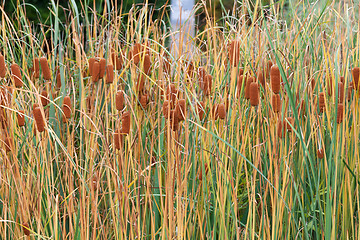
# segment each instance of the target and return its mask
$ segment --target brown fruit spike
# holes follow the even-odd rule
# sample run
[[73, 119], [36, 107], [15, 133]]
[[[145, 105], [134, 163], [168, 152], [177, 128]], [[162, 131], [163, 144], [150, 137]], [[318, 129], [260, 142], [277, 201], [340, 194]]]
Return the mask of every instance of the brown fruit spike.
[[167, 100], [165, 100], [163, 104], [162, 110], [163, 112], [163, 114], [166, 120], [168, 117], [168, 116], [170, 108], [170, 102]]
[[33, 74], [34, 78], [39, 78], [40, 76], [40, 63], [39, 58], [34, 58], [33, 61], [33, 68], [32, 66]]
[[121, 133], [124, 134], [129, 134], [130, 132], [130, 127], [131, 119], [130, 112], [124, 112], [121, 117], [122, 121]]
[[39, 132], [43, 132], [45, 129], [45, 122], [42, 114], [41, 111], [40, 107], [34, 107], [33, 113], [37, 128], [37, 129]]
[[278, 93], [280, 92], [280, 84], [281, 80], [280, 71], [277, 65], [273, 65], [270, 70], [270, 74], [271, 86], [272, 91], [277, 94]]
[[114, 134], [114, 141], [115, 149], [120, 150], [120, 146], [122, 141], [122, 136], [119, 130], [116, 130]]
[[240, 50], [241, 52], [240, 45], [240, 41], [238, 40], [232, 40], [228, 46], [228, 57], [231, 65], [235, 67], [238, 66], [240, 59]]
[[106, 65], [106, 59], [102, 58], [99, 60], [100, 69], [99, 72], [99, 79], [103, 79], [104, 75], [105, 75]]
[[98, 62], [94, 62], [93, 66], [92, 75], [92, 81], [95, 83], [99, 81], [100, 71], [100, 63]]
[[119, 112], [120, 111], [124, 108], [124, 92], [121, 90], [117, 92], [116, 95], [116, 108]]
[[281, 101], [280, 96], [279, 94], [275, 94], [273, 95], [272, 96], [272, 107], [274, 112], [277, 113], [281, 111]]
[[144, 57], [143, 70], [146, 75], [149, 75], [151, 71], [151, 61], [150, 56], [146, 54]]
[[6, 74], [6, 65], [4, 56], [0, 53], [0, 78], [5, 78]]
[[91, 58], [88, 60], [89, 68], [88, 66], [89, 70], [89, 75], [92, 76], [93, 76], [93, 69], [95, 61], [95, 58]]
[[259, 104], [259, 86], [257, 82], [252, 82], [250, 85], [250, 102], [252, 106], [258, 106]]
[[358, 67], [356, 67], [352, 69], [353, 83], [353, 87], [356, 91], [359, 87], [359, 82], [360, 68]]
[[106, 68], [106, 83], [110, 84], [113, 83], [114, 79], [114, 70], [113, 65], [109, 64], [111, 65], [107, 65]]
[[41, 102], [43, 107], [44, 105], [44, 107], [48, 105], [49, 101], [48, 99], [48, 95], [46, 90], [43, 90], [41, 93]]
[[250, 99], [250, 86], [253, 81], [254, 83], [254, 79], [253, 77], [249, 77], [249, 79], [248, 77], [246, 81], [245, 92], [245, 97], [246, 99]]
[[72, 109], [71, 104], [71, 100], [70, 96], [65, 96], [63, 102], [63, 110], [64, 114], [63, 118], [63, 122], [66, 122], [66, 120], [71, 118], [71, 113]]
[[277, 126], [277, 133], [279, 138], [283, 138], [285, 136], [285, 132], [283, 128], [284, 128], [283, 123], [280, 119]]
[[148, 96], [147, 94], [143, 94], [142, 96], [141, 94], [140, 100], [140, 104], [142, 107], [142, 108], [146, 109], [148, 102]]
[[17, 121], [19, 126], [21, 127], [25, 125], [25, 117], [24, 113], [25, 114], [24, 110], [19, 110], [19, 112], [17, 114]]
[[48, 62], [46, 57], [41, 57], [40, 59], [40, 63], [42, 71], [43, 77], [46, 80], [50, 80], [51, 78], [51, 72], [49, 67]]
[[325, 95], [322, 91], [319, 95], [319, 105], [320, 113], [323, 113], [325, 106]]
[[343, 108], [344, 110], [343, 104], [339, 103], [341, 104], [338, 104], [337, 115], [337, 123], [339, 124], [343, 122]]
[[186, 100], [184, 99], [180, 99], [178, 102], [178, 103], [175, 108], [175, 109], [177, 116], [178, 120], [181, 121], [185, 120], [186, 116]]
[[225, 119], [226, 115], [226, 108], [224, 103], [220, 103], [217, 108], [217, 112], [220, 119]]
[[324, 157], [324, 150], [322, 149], [318, 149], [317, 152], [317, 156], [319, 159], [323, 159]]
[[257, 80], [262, 86], [265, 91], [265, 79], [263, 75], [263, 71], [259, 70], [257, 74]]
[[18, 64], [15, 63], [11, 65], [11, 70], [13, 81], [15, 85], [15, 87], [20, 88], [23, 86], [22, 78], [20, 68], [18, 65]]

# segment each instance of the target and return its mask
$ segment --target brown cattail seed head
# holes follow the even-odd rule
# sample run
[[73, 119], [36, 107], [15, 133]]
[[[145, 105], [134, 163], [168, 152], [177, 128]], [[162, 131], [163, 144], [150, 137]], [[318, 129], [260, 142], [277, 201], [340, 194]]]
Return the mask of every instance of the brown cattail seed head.
[[48, 62], [46, 57], [41, 57], [40, 59], [40, 63], [42, 71], [43, 77], [46, 80], [50, 80], [51, 78], [51, 72], [49, 67]]
[[319, 159], [323, 159], [324, 157], [324, 150], [322, 149], [318, 149], [317, 152], [317, 156]]
[[286, 124], [286, 128], [288, 132], [291, 132], [292, 130], [292, 126], [295, 127], [294, 124], [294, 119], [291, 117], [289, 117], [285, 120], [288, 120], [283, 122]]
[[116, 108], [119, 112], [120, 111], [124, 108], [124, 92], [121, 90], [117, 92], [116, 95]]
[[277, 65], [273, 65], [270, 70], [270, 76], [271, 84], [271, 88], [274, 93], [279, 93], [280, 91], [280, 84], [281, 80], [280, 71]]
[[25, 114], [24, 110], [19, 110], [19, 112], [17, 114], [17, 121], [19, 126], [21, 127], [25, 125], [25, 117], [24, 113]]
[[32, 73], [34, 78], [39, 78], [40, 76], [40, 63], [39, 58], [34, 58], [33, 60]]
[[325, 95], [322, 91], [319, 95], [319, 105], [320, 113], [323, 113], [325, 106]]
[[352, 91], [353, 89], [351, 85], [347, 88], [347, 101], [350, 102], [351, 101]]
[[225, 119], [226, 115], [226, 108], [224, 103], [220, 103], [217, 108], [218, 115], [220, 119]]
[[104, 75], [105, 75], [106, 67], [106, 59], [102, 58], [99, 60], [100, 69], [99, 72], [99, 79], [103, 79]]
[[170, 108], [170, 104], [169, 100], [165, 100], [163, 104], [162, 110], [163, 112], [163, 114], [166, 120], [168, 117], [168, 116]]
[[33, 110], [33, 113], [37, 128], [39, 132], [43, 132], [45, 129], [45, 121], [42, 114], [40, 107], [35, 106]]
[[203, 119], [205, 111], [205, 105], [203, 101], [202, 100], [199, 104], [198, 102], [197, 108], [197, 112], [199, 116], [200, 121]]
[[114, 136], [114, 141], [115, 149], [119, 150], [120, 149], [120, 145], [122, 141], [122, 135], [120, 131], [118, 130], [116, 130], [113, 136]]
[[129, 134], [130, 132], [130, 124], [131, 119], [130, 112], [126, 111], [128, 112], [124, 112], [121, 117], [122, 121], [121, 133], [124, 134]]
[[343, 108], [344, 110], [343, 104], [339, 103], [338, 105], [337, 112], [337, 123], [339, 124], [343, 122]]
[[277, 133], [279, 138], [283, 138], [285, 136], [285, 132], [283, 128], [284, 128], [284, 125], [282, 120], [279, 120], [278, 124], [277, 125]]
[[11, 151], [13, 145], [12, 142], [12, 138], [10, 137], [6, 137], [4, 143], [5, 149], [7, 153]]
[[262, 86], [265, 91], [265, 79], [263, 73], [263, 71], [259, 70], [257, 73], [257, 80]]
[[29, 236], [30, 234], [29, 225], [26, 223], [24, 223], [23, 226], [23, 231], [26, 236]]
[[175, 108], [178, 120], [181, 121], [185, 120], [186, 116], [186, 100], [184, 99], [180, 99], [177, 104]]
[[115, 66], [116, 70], [121, 70], [123, 63], [123, 59], [121, 53], [119, 54], [121, 55], [117, 55], [114, 51], [111, 56], [112, 60], [113, 66]]
[[252, 77], [248, 77], [250, 78], [247, 78], [246, 82], [245, 93], [245, 97], [246, 99], [250, 99], [250, 86], [253, 81], [254, 83], [254, 78]]
[[71, 100], [70, 96], [65, 96], [63, 102], [63, 111], [64, 113], [63, 122], [66, 122], [66, 118], [67, 119], [71, 118], [71, 108], [72, 110], [71, 104]]
[[111, 65], [107, 65], [106, 68], [106, 83], [113, 83], [114, 79], [114, 70], [113, 65], [109, 64]]
[[100, 63], [96, 61], [93, 64], [92, 73], [92, 77], [91, 77], [93, 82], [95, 83], [99, 81], [100, 73]]
[[175, 109], [174, 109], [170, 111], [170, 123], [173, 131], [177, 131], [179, 128], [179, 119], [177, 118], [177, 114]]
[[342, 82], [339, 82], [338, 85], [338, 95], [339, 103], [343, 103], [344, 99], [344, 86]]
[[240, 50], [241, 52], [240, 45], [240, 41], [238, 40], [232, 40], [228, 46], [228, 58], [230, 62], [231, 65], [235, 67], [239, 64], [240, 58]]
[[49, 101], [48, 99], [48, 95], [46, 90], [43, 90], [41, 93], [41, 102], [43, 107], [44, 105], [44, 107], [48, 105]]
[[15, 63], [11, 65], [11, 70], [13, 81], [15, 85], [15, 87], [19, 88], [23, 86], [23, 84], [21, 75], [20, 66], [19, 68], [18, 64]]
[[278, 94], [273, 94], [272, 97], [272, 107], [274, 112], [277, 113], [281, 111], [281, 102], [280, 95]]
[[197, 73], [198, 71], [198, 77], [199, 85], [200, 89], [204, 90], [204, 79], [207, 73], [206, 72], [205, 68], [203, 67], [199, 67]]
[[62, 84], [61, 83], [61, 77], [60, 70], [61, 69], [57, 68], [56, 73], [56, 88], [59, 89], [60, 89]]
[[204, 92], [205, 96], [207, 96], [211, 94], [212, 84], [212, 76], [209, 74], [207, 74], [204, 79]]
[[146, 75], [149, 75], [151, 70], [151, 61], [150, 56], [146, 54], [144, 57], [143, 70]]
[[252, 82], [250, 85], [250, 102], [252, 106], [258, 106], [259, 104], [259, 86], [257, 82]]
[[6, 65], [4, 56], [0, 53], [0, 78], [5, 78], [6, 74]]
[[140, 74], [138, 78], [138, 80], [136, 84], [136, 88], [137, 92], [141, 93], [144, 89], [145, 83], [145, 75], [141, 74]]
[[356, 67], [352, 69], [353, 83], [353, 87], [356, 91], [359, 87], [359, 82], [360, 68], [358, 67]]
[[92, 76], [93, 76], [93, 68], [94, 70], [93, 66], [94, 68], [95, 58], [91, 58], [88, 60], [89, 68], [89, 75]]
[[148, 102], [148, 95], [146, 94], [144, 94], [140, 96], [140, 104], [142, 107], [142, 108], [146, 109]]

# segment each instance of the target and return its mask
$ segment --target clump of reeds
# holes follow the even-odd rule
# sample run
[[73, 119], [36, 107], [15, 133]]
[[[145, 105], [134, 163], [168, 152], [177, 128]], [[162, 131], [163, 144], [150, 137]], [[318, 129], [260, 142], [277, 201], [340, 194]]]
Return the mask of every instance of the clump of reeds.
[[278, 94], [280, 92], [280, 88], [281, 78], [280, 71], [277, 65], [273, 65], [270, 70], [270, 74], [271, 88], [274, 93]]
[[240, 41], [238, 40], [234, 40], [230, 42], [228, 46], [228, 58], [232, 67], [233, 65], [234, 67], [238, 66], [240, 59], [240, 54], [241, 48]]
[[15, 87], [20, 88], [23, 86], [22, 76], [21, 75], [21, 71], [19, 65], [15, 63], [14, 62], [11, 66], [11, 69], [12, 77]]
[[49, 65], [46, 57], [41, 57], [40, 60], [40, 64], [42, 72], [42, 75], [45, 80], [51, 80], [51, 73]]

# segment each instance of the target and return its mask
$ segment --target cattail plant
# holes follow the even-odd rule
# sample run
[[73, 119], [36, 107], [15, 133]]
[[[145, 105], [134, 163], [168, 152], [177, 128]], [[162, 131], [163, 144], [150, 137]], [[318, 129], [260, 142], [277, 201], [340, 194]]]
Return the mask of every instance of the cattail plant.
[[63, 105], [62, 109], [64, 113], [63, 117], [63, 121], [64, 123], [69, 119], [71, 118], [71, 113], [72, 109], [71, 104], [71, 100], [70, 96], [65, 96], [63, 100]]
[[240, 54], [241, 48], [240, 41], [238, 40], [234, 40], [230, 42], [228, 46], [228, 58], [230, 62], [231, 66], [235, 67], [238, 66], [240, 59]]
[[120, 111], [124, 108], [124, 103], [125, 101], [124, 96], [124, 92], [121, 90], [117, 92], [116, 94], [116, 98], [115, 100], [116, 104], [116, 108], [119, 112]]
[[103, 79], [105, 74], [106, 68], [106, 59], [104, 58], [100, 58], [99, 63], [99, 68], [100, 66], [99, 73], [99, 79]]
[[114, 69], [112, 64], [108, 65], [106, 67], [106, 83], [109, 84], [113, 83], [114, 79]]
[[121, 130], [121, 134], [126, 134], [126, 135], [130, 133], [130, 124], [131, 119], [130, 112], [128, 111], [126, 112], [124, 112], [121, 117], [122, 123]]
[[351, 100], [353, 87], [351, 86], [353, 86], [352, 81], [349, 85], [349, 87], [347, 89], [347, 101], [350, 102]]
[[247, 79], [246, 75], [240, 75], [239, 77], [238, 75], [237, 82], [237, 96], [240, 97], [241, 92], [243, 88], [243, 86], [246, 88]]
[[56, 84], [56, 89], [60, 89], [62, 84], [61, 83], [61, 78], [60, 69], [57, 65], [55, 72]]
[[5, 149], [7, 153], [11, 151], [12, 149], [13, 143], [12, 145], [13, 139], [10, 137], [6, 137], [4, 143]]
[[167, 100], [171, 101], [170, 102], [171, 108], [173, 108], [175, 104], [176, 100], [178, 96], [178, 90], [176, 88], [175, 84], [171, 83], [167, 88], [166, 94], [167, 96]]
[[114, 141], [115, 149], [120, 150], [120, 145], [122, 141], [122, 136], [121, 132], [122, 131], [116, 130], [113, 135], [114, 139]]
[[51, 78], [51, 73], [48, 62], [46, 57], [41, 57], [40, 59], [40, 63], [43, 76], [44, 79], [46, 80], [50, 80]]
[[337, 112], [337, 122], [338, 124], [342, 123], [343, 119], [343, 108], [344, 110], [343, 104], [339, 103], [338, 105]]
[[211, 94], [212, 86], [212, 75], [208, 74], [207, 74], [204, 79], [204, 95], [207, 96]]
[[97, 82], [99, 81], [100, 75], [100, 63], [97, 61], [96, 60], [93, 64], [93, 66], [91, 72], [91, 76], [92, 82], [96, 83]]
[[353, 83], [353, 88], [356, 90], [360, 89], [359, 88], [359, 81], [360, 69], [359, 67], [355, 67], [352, 69]]
[[0, 53], [0, 78], [5, 78], [7, 69], [6, 70], [6, 65], [4, 56]]
[[330, 73], [327, 77], [327, 90], [328, 96], [331, 96], [332, 95], [333, 81], [332, 76]]
[[143, 68], [144, 73], [147, 75], [149, 75], [151, 70], [151, 60], [149, 55], [147, 53], [144, 57]]
[[171, 109], [170, 103], [169, 100], [165, 100], [162, 107], [162, 111], [165, 118], [166, 120], [169, 116], [169, 112]]
[[280, 71], [277, 65], [273, 65], [270, 70], [270, 74], [271, 88], [273, 92], [277, 94], [278, 93], [280, 92], [280, 86], [281, 78]]
[[294, 119], [291, 117], [286, 118], [286, 122], [285, 120], [284, 122], [286, 126], [286, 128], [288, 132], [292, 132], [292, 125], [294, 128]]
[[252, 84], [255, 80], [254, 77], [248, 77], [246, 81], [245, 92], [245, 99], [250, 99], [250, 88], [251, 82]]
[[280, 95], [278, 94], [273, 94], [272, 97], [272, 108], [275, 113], [277, 113], [281, 111], [281, 102]]
[[177, 116], [178, 120], [181, 121], [185, 120], [186, 116], [186, 100], [184, 99], [179, 99], [177, 104], [175, 108], [175, 109]]
[[23, 86], [22, 76], [21, 75], [21, 71], [19, 65], [15, 63], [14, 62], [11, 66], [11, 69], [12, 77], [15, 87], [20, 88]]
[[252, 82], [250, 85], [250, 104], [253, 106], [258, 106], [259, 104], [259, 86], [257, 82]]
[[142, 51], [142, 47], [140, 43], [135, 43], [135, 44], [131, 50], [129, 54], [130, 54], [130, 59], [133, 59], [134, 64], [137, 65], [140, 61], [140, 56]]
[[322, 149], [318, 149], [317, 152], [317, 156], [319, 159], [323, 159], [324, 157], [324, 150]]
[[225, 119], [226, 115], [226, 108], [224, 103], [220, 103], [217, 107], [217, 114], [220, 119]]
[[49, 101], [48, 99], [48, 95], [46, 90], [43, 90], [41, 93], [41, 102], [43, 107], [44, 105], [44, 107], [48, 105]]
[[143, 92], [145, 84], [145, 76], [144, 74], [140, 74], [138, 78], [138, 80], [136, 84], [136, 91], [139, 93]]
[[33, 60], [33, 64], [31, 69], [32, 75], [35, 79], [36, 77], [36, 79], [40, 77], [40, 62], [39, 58], [34, 58]]
[[264, 90], [265, 91], [266, 91], [265, 84], [265, 79], [263, 73], [263, 71], [262, 70], [258, 70], [257, 75], [257, 80], [261, 85]]
[[198, 103], [197, 106], [197, 113], [199, 117], [200, 121], [202, 121], [204, 116], [205, 110], [205, 105], [203, 101], [202, 101]]
[[206, 72], [206, 71], [204, 67], [199, 67], [197, 71], [199, 85], [200, 89], [204, 90], [204, 81], [206, 80], [204, 80], [207, 73]]
[[24, 110], [19, 110], [17, 114], [17, 122], [20, 127], [25, 126], [25, 114]]
[[142, 105], [142, 108], [146, 109], [146, 108], [148, 104], [148, 95], [146, 94], [142, 94], [140, 97], [140, 102], [139, 100], [141, 107]]
[[30, 236], [30, 232], [31, 233], [29, 229], [29, 225], [26, 223], [24, 223], [22, 227], [23, 231], [26, 236]]
[[319, 95], [319, 107], [320, 113], [323, 113], [325, 106], [325, 95], [322, 91]]
[[33, 109], [33, 114], [37, 128], [37, 129], [39, 132], [43, 132], [45, 129], [45, 121], [40, 108], [37, 104], [34, 104]]
[[96, 60], [94, 59], [96, 58], [89, 58], [88, 62], [89, 76], [93, 76], [94, 64]]
[[342, 82], [338, 82], [338, 101], [339, 103], [343, 103], [344, 99], [344, 86]]
[[114, 65], [116, 70], [121, 70], [123, 65], [123, 58], [121, 54], [121, 52], [119, 55], [114, 52], [112, 52], [111, 56], [113, 67]]
[[284, 125], [283, 121], [280, 119], [279, 120], [277, 126], [277, 134], [279, 138], [283, 138], [285, 136]]
[[179, 120], [177, 116], [178, 116], [175, 109], [174, 109], [170, 111], [170, 124], [173, 131], [177, 131], [179, 128]]

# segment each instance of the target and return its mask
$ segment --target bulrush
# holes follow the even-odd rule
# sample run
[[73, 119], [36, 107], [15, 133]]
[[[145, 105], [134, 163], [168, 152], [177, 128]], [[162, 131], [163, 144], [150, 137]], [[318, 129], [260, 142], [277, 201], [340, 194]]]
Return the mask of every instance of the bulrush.
[[4, 56], [0, 53], [0, 78], [5, 78], [6, 74], [6, 65]]
[[186, 100], [184, 99], [179, 99], [177, 104], [175, 108], [175, 109], [177, 116], [178, 120], [181, 121], [185, 120], [186, 116]]
[[13, 142], [11, 137], [6, 137], [4, 142], [5, 148], [5, 149], [7, 153], [11, 151], [13, 145], [12, 142]]
[[60, 69], [58, 66], [55, 71], [56, 77], [56, 88], [59, 89], [60, 89], [62, 84], [61, 85], [61, 80]]
[[121, 70], [122, 68], [123, 62], [123, 58], [121, 54], [121, 52], [118, 56], [114, 51], [111, 55], [112, 62], [115, 67], [116, 70]]
[[220, 119], [225, 119], [226, 117], [226, 108], [224, 103], [220, 103], [217, 108], [217, 113]]
[[43, 90], [41, 93], [41, 102], [43, 107], [44, 105], [44, 107], [48, 105], [49, 101], [48, 99], [48, 95], [46, 90]]
[[212, 76], [209, 74], [207, 74], [204, 79], [204, 92], [205, 96], [207, 96], [211, 94], [212, 86]]
[[238, 40], [234, 40], [230, 42], [228, 46], [228, 58], [230, 62], [231, 65], [235, 67], [239, 64], [240, 58], [240, 50], [241, 52], [240, 45], [240, 41]]
[[275, 113], [277, 113], [281, 111], [281, 102], [280, 95], [278, 94], [273, 94], [272, 97], [272, 108]]
[[203, 120], [204, 115], [205, 111], [205, 105], [203, 101], [202, 101], [198, 103], [197, 107], [197, 111], [200, 121]]
[[144, 90], [145, 82], [145, 75], [143, 74], [139, 74], [137, 83], [136, 84], [136, 90], [139, 94], [140, 93]]
[[345, 77], [343, 76], [340, 77], [340, 82], [344, 84], [345, 84]]
[[292, 126], [295, 127], [294, 124], [294, 119], [292, 117], [288, 117], [284, 123], [286, 124], [286, 128], [288, 132], [292, 132]]
[[270, 70], [270, 76], [271, 84], [271, 88], [274, 93], [279, 93], [280, 91], [280, 84], [281, 80], [280, 71], [277, 65], [273, 65]]
[[262, 69], [261, 71], [260, 69], [257, 73], [257, 80], [262, 86], [265, 92], [266, 89], [265, 88], [265, 79], [263, 73]]
[[252, 77], [248, 77], [246, 81], [245, 92], [245, 97], [246, 99], [250, 99], [250, 86], [252, 82], [254, 82], [255, 79]]
[[283, 138], [285, 136], [285, 132], [283, 128], [284, 128], [284, 126], [283, 121], [279, 119], [277, 126], [277, 134], [279, 138]]
[[89, 58], [88, 62], [89, 66], [88, 69], [89, 67], [89, 75], [92, 76], [93, 76], [93, 69], [95, 61], [96, 61], [95, 58]]
[[269, 79], [271, 67], [273, 66], [273, 64], [271, 60], [269, 60], [266, 62], [265, 69], [265, 76], [268, 80]]
[[243, 75], [239, 75], [241, 76], [238, 76], [237, 83], [237, 96], [240, 97], [241, 92], [243, 88], [246, 88], [247, 78], [247, 77]]
[[258, 106], [259, 104], [259, 86], [257, 82], [252, 82], [250, 85], [250, 104], [253, 106]]
[[151, 60], [149, 55], [147, 53], [144, 57], [143, 68], [144, 73], [147, 75], [149, 75], [151, 71]]
[[114, 79], [114, 68], [112, 64], [108, 65], [106, 67], [106, 83], [110, 84], [113, 83]]
[[352, 88], [352, 83], [350, 83], [349, 87], [347, 89], [347, 101], [350, 102], [351, 101], [353, 86]]
[[311, 88], [313, 92], [315, 89], [316, 83], [314, 78], [311, 78], [310, 83], [311, 81]]
[[319, 95], [319, 107], [320, 113], [323, 113], [325, 106], [325, 95], [322, 91]]
[[34, 104], [33, 113], [33, 114], [37, 128], [37, 129], [39, 132], [43, 132], [45, 129], [45, 121], [41, 112], [41, 111], [40, 107], [39, 107]]
[[104, 58], [100, 58], [99, 63], [100, 67], [99, 74], [99, 79], [103, 79], [105, 74], [106, 68], [106, 59]]
[[40, 63], [43, 76], [44, 79], [46, 80], [50, 80], [51, 78], [51, 73], [48, 62], [46, 57], [41, 57], [40, 59]]
[[64, 113], [63, 120], [63, 122], [66, 122], [68, 118], [69, 120], [71, 117], [71, 113], [72, 109], [71, 104], [71, 100], [70, 96], [65, 96], [63, 100], [63, 107], [62, 109]]
[[318, 149], [317, 152], [317, 156], [319, 159], [323, 159], [324, 157], [324, 150], [322, 149]]
[[359, 82], [360, 68], [358, 67], [356, 67], [352, 69], [353, 83], [353, 87], [356, 91], [359, 87]]
[[169, 111], [171, 107], [170, 108], [170, 104], [169, 100], [165, 100], [163, 104], [162, 110], [163, 112], [163, 114], [166, 120], [169, 116]]
[[114, 141], [115, 149], [120, 150], [120, 146], [122, 141], [122, 135], [120, 131], [121, 130], [116, 130], [114, 133]]
[[171, 108], [173, 108], [175, 104], [178, 93], [178, 89], [177, 91], [175, 84], [171, 83], [168, 87], [166, 92], [167, 96], [167, 100], [171, 101], [170, 102]]
[[140, 58], [142, 47], [140, 43], [135, 43], [135, 44], [132, 49], [130, 53], [130, 58], [132, 58], [134, 62], [135, 66], [136, 65], [140, 62]]
[[92, 82], [96, 83], [97, 82], [99, 81], [100, 73], [100, 63], [96, 61], [93, 64], [93, 66], [91, 72], [91, 76]]
[[130, 132], [130, 124], [131, 119], [130, 112], [128, 111], [126, 112], [124, 112], [121, 117], [122, 121], [121, 134], [129, 134]]
[[32, 69], [31, 67], [32, 73], [34, 78], [39, 78], [40, 76], [40, 63], [39, 58], [34, 58], [33, 60], [33, 64]]
[[26, 223], [24, 223], [22, 229], [23, 227], [23, 231], [26, 236], [29, 236], [30, 234], [29, 225]]
[[174, 109], [170, 111], [170, 123], [173, 131], [177, 131], [179, 128], [179, 119], [177, 117], [176, 110]]
[[86, 104], [88, 112], [91, 113], [93, 111], [94, 105], [94, 98], [90, 95], [88, 96], [87, 96], [86, 100]]
[[142, 108], [146, 109], [148, 102], [148, 95], [146, 94], [142, 94], [140, 98], [140, 104], [142, 107]]
[[342, 82], [339, 82], [338, 85], [338, 99], [339, 103], [343, 103], [344, 99], [344, 86]]
[[24, 110], [19, 110], [17, 114], [17, 121], [19, 126], [21, 127], [25, 125], [25, 114]]
[[339, 103], [338, 105], [337, 112], [337, 123], [339, 124], [343, 122], [343, 108], [344, 110], [343, 104]]
[[21, 75], [20, 66], [19, 68], [18, 64], [14, 63], [11, 66], [11, 70], [13, 81], [15, 85], [15, 87], [19, 88], [23, 86], [23, 84]]
[[121, 90], [117, 92], [116, 95], [116, 100], [115, 98], [116, 104], [116, 108], [119, 112], [120, 111], [124, 108], [124, 92]]

